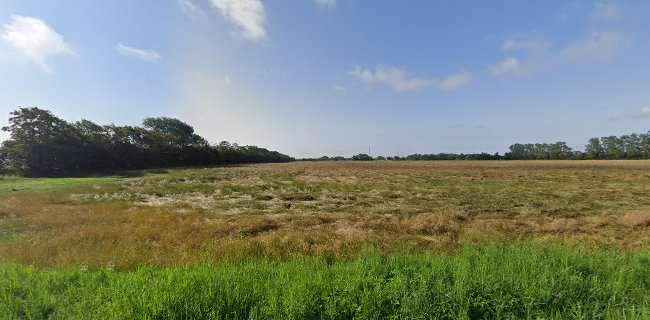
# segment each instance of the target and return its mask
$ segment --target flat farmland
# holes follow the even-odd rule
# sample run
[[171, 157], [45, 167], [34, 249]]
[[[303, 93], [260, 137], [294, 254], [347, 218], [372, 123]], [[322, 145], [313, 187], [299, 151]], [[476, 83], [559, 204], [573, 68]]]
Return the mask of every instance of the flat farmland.
[[420, 161], [303, 162], [145, 171], [126, 178], [60, 180], [55, 185], [21, 189], [11, 185], [32, 186], [35, 180], [14, 177], [0, 180], [4, 193], [0, 195], [0, 313], [7, 318], [133, 318], [154, 319], [223, 318], [368, 319], [401, 318], [484, 319], [516, 318], [577, 319], [637, 319], [650, 317], [650, 161]]
[[32, 192], [3, 195], [0, 204], [1, 233], [0, 254], [4, 259], [37, 266], [87, 265], [91, 267], [109, 264], [124, 268], [146, 265], [162, 266], [253, 257], [285, 260], [298, 257], [352, 258], [366, 251], [391, 252], [452, 252], [464, 244], [509, 243], [515, 241], [563, 244], [593, 248], [648, 249], [650, 241], [650, 161], [568, 161], [422, 162], [376, 161], [372, 162], [301, 162], [199, 169], [179, 169], [155, 172], [142, 177], [39, 193]]

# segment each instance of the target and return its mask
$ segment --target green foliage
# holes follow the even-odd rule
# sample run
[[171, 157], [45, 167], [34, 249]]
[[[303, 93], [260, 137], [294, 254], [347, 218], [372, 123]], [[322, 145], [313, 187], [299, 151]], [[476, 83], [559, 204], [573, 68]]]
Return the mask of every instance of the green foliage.
[[562, 160], [575, 158], [576, 154], [571, 148], [567, 146], [565, 142], [557, 142], [550, 144], [545, 143], [529, 144], [515, 144], [509, 147], [510, 152], [506, 153], [505, 158], [512, 160]]
[[352, 156], [352, 158], [350, 159], [357, 161], [369, 161], [373, 160], [373, 158], [367, 154], [359, 154]]
[[0, 146], [0, 173], [9, 173], [32, 176], [67, 176], [93, 172], [163, 167], [265, 162], [284, 162], [294, 160], [290, 157], [276, 152], [253, 146], [240, 147], [235, 144], [212, 146], [202, 137], [194, 133], [193, 127], [177, 119], [164, 117], [144, 119], [142, 127], [106, 125], [102, 126], [87, 120], [70, 123], [55, 116], [49, 111], [37, 108], [21, 108], [10, 113], [10, 125], [1, 129], [10, 132], [11, 138]]
[[510, 146], [510, 152], [506, 153], [505, 159], [512, 160], [553, 160], [574, 159], [578, 160], [583, 159], [608, 159], [612, 160], [621, 159], [650, 159], [650, 130], [649, 133], [625, 135], [619, 137], [615, 136], [611, 136], [589, 139], [584, 152], [571, 150], [564, 142], [558, 142], [551, 144], [515, 144]]
[[650, 314], [650, 256], [647, 252], [627, 253], [612, 251], [585, 252], [567, 248], [524, 246], [467, 247], [456, 255], [398, 255], [386, 257], [371, 254], [349, 262], [307, 261], [274, 262], [256, 261], [159, 269], [145, 268], [132, 271], [113, 271], [109, 265], [105, 270], [88, 271], [77, 269], [49, 271], [5, 263], [0, 266], [0, 314], [7, 318], [43, 319], [48, 318], [157, 319], [389, 319], [405, 318], [470, 319], [601, 319], [647, 318]]

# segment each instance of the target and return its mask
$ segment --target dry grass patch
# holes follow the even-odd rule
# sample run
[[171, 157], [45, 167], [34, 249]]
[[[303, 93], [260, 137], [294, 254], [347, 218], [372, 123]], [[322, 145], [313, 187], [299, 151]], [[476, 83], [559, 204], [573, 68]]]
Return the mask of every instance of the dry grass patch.
[[122, 269], [138, 265], [171, 265], [255, 257], [278, 259], [317, 256], [349, 258], [369, 250], [384, 252], [454, 250], [465, 243], [479, 243], [524, 241], [568, 243], [581, 246], [602, 246], [648, 250], [650, 242], [650, 162], [644, 161], [548, 161], [514, 162], [497, 161], [493, 162], [368, 162], [266, 164], [236, 167], [172, 170], [165, 174], [132, 179], [111, 184], [45, 193], [13, 194], [0, 197], [0, 255], [3, 259], [44, 266], [79, 265], [99, 266], [113, 264]]

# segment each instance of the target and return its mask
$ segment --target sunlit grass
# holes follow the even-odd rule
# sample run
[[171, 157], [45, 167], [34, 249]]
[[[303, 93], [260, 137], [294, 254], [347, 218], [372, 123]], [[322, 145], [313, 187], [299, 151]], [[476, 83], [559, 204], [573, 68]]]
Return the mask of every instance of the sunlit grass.
[[383, 257], [373, 252], [348, 262], [338, 262], [325, 259], [293, 260], [285, 262], [257, 260], [168, 268], [145, 268], [124, 272], [107, 269], [85, 271], [77, 267], [56, 271], [42, 270], [10, 264], [0, 264], [0, 314], [7, 318], [20, 318], [183, 319], [378, 319], [401, 318], [472, 319], [641, 319], [650, 317], [650, 256], [647, 252], [627, 253], [614, 250], [587, 251], [553, 246], [489, 246], [483, 247], [467, 246], [454, 255], [392, 255]]
[[104, 177], [65, 178], [29, 178], [14, 176], [10, 176], [0, 175], [0, 196], [8, 194], [24, 192], [50, 192], [68, 188], [72, 188], [82, 186], [89, 186], [115, 182], [120, 178], [114, 176]]

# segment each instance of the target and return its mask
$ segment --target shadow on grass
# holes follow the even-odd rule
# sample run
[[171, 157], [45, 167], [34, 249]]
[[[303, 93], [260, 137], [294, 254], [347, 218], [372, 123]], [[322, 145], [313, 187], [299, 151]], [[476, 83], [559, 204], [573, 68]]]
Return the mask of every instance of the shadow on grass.
[[[21, 176], [25, 178], [97, 178], [108, 177], [131, 178], [135, 178], [150, 175], [160, 175], [169, 173], [172, 170], [197, 169], [233, 168], [234, 167], [244, 167], [254, 165], [257, 163], [247, 163], [243, 164], [228, 164], [205, 166], [193, 166], [171, 167], [158, 168], [140, 169], [118, 170], [113, 170], [90, 172], [82, 172], [74, 174], [58, 175], [33, 175]], [[0, 180], [5, 176], [0, 174]]]

